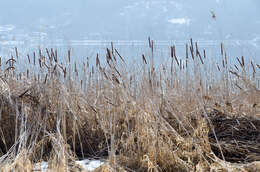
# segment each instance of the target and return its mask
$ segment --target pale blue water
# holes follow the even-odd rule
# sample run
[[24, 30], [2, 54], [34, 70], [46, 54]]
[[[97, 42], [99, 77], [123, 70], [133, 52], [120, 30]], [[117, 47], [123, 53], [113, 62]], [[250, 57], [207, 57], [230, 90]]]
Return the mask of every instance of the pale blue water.
[[[73, 57], [79, 61], [88, 57], [91, 59], [95, 59], [97, 52], [101, 58], [105, 56], [106, 48], [111, 48], [111, 42], [113, 43], [114, 49], [115, 47], [126, 60], [141, 59], [142, 53], [146, 56], [151, 56], [151, 50], [148, 46], [148, 40], [66, 40], [68, 41], [60, 40], [48, 40], [40, 41], [32, 40], [18, 41], [12, 40], [14, 41], [4, 41], [0, 42], [0, 56], [7, 58], [11, 55], [15, 56], [14, 48], [17, 47], [21, 56], [26, 56], [28, 53], [32, 55], [34, 51], [38, 52], [39, 46], [43, 51], [47, 48], [51, 48], [58, 49], [58, 54], [61, 59], [67, 57], [67, 50], [70, 49], [72, 57]], [[258, 64], [260, 63], [260, 42], [257, 40], [231, 40], [223, 41], [219, 40], [193, 40], [194, 44], [197, 41], [199, 46], [200, 53], [203, 54], [204, 48], [208, 57], [214, 59], [221, 58], [220, 49], [221, 42], [223, 43], [229, 58], [234, 58], [244, 56], [246, 60], [251, 60]], [[190, 44], [190, 40], [175, 41], [154, 40], [154, 56], [157, 63], [162, 63], [167, 61], [170, 57], [170, 46], [175, 45], [178, 58], [185, 58], [186, 43]]]

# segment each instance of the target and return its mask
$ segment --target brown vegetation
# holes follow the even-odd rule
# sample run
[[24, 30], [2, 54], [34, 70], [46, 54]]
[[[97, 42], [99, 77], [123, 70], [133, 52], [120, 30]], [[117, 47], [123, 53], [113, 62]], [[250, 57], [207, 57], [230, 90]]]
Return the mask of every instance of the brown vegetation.
[[[246, 62], [244, 57], [233, 60], [227, 56], [223, 44], [221, 44], [221, 52], [218, 63], [206, 56], [206, 50], [202, 55], [197, 43], [186, 44], [186, 58], [177, 57], [174, 46], [169, 46], [171, 63], [154, 66], [155, 56], [154, 41], [149, 39], [150, 54], [140, 54], [140, 62], [141, 68], [127, 66], [127, 61], [114, 46], [106, 49], [106, 58], [102, 59], [98, 54], [96, 58], [96, 64], [92, 66], [88, 61], [80, 64], [72, 57], [69, 49], [67, 59], [59, 59], [57, 50], [51, 49], [39, 49], [37, 53], [33, 52], [33, 58], [29, 54], [22, 58], [15, 47], [16, 58], [12, 57], [1, 65], [0, 104], [0, 171], [33, 171], [33, 164], [46, 160], [53, 171], [80, 171], [80, 167], [75, 165], [75, 160], [83, 158], [103, 158], [108, 160], [107, 164], [95, 171], [107, 171], [111, 168], [120, 171], [228, 171], [256, 171], [260, 169], [260, 114], [259, 65], [252, 61]], [[16, 62], [23, 62], [23, 68], [16, 66]]]

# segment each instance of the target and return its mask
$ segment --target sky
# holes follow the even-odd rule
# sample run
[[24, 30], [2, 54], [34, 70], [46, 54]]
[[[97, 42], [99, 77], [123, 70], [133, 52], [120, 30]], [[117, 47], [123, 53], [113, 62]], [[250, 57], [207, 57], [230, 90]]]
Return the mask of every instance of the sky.
[[[22, 39], [30, 37], [44, 37], [44, 39], [62, 39], [66, 40], [81, 39], [97, 39], [102, 40], [106, 39], [117, 40], [143, 40], [150, 36], [155, 39], [164, 40], [182, 40], [192, 37], [196, 39], [209, 40], [214, 40], [218, 39], [223, 40], [227, 39], [238, 40], [260, 40], [260, 0], [196, 0], [127, 0], [72, 0], [74, 1], [65, 0], [0, 0], [0, 39]], [[216, 13], [216, 20], [212, 18], [212, 12]]]

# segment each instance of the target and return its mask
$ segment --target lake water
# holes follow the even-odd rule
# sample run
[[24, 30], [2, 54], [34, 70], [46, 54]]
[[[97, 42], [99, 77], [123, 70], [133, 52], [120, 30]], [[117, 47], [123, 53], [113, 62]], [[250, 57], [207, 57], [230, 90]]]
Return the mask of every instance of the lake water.
[[[0, 56], [7, 60], [11, 55], [15, 56], [15, 47], [18, 47], [19, 55], [27, 58], [26, 55], [28, 54], [32, 55], [33, 51], [38, 51], [39, 47], [44, 50], [46, 48], [51, 48], [58, 49], [58, 54], [61, 59], [66, 58], [67, 54], [67, 50], [70, 49], [72, 57], [79, 62], [86, 59], [87, 57], [91, 60], [95, 60], [97, 53], [98, 53], [100, 58], [105, 57], [106, 48], [111, 48], [111, 42], [113, 43], [113, 47], [117, 49], [125, 60], [132, 62], [133, 58], [135, 60], [141, 59], [143, 53], [146, 57], [151, 55], [151, 50], [148, 45], [148, 40], [66, 40], [38, 40], [32, 39], [30, 40], [20, 40], [0, 41]], [[256, 40], [229, 40], [225, 41], [217, 40], [198, 40], [198, 43], [201, 54], [203, 54], [203, 50], [205, 49], [208, 58], [217, 59], [221, 57], [220, 50], [221, 41], [222, 43], [223, 41], [228, 57], [232, 58], [244, 56], [246, 61], [252, 61], [257, 64], [260, 64], [260, 42]], [[190, 40], [175, 41], [163, 40], [154, 40], [154, 54], [155, 60], [158, 64], [167, 62], [170, 58], [170, 46], [175, 45], [176, 47], [176, 53], [179, 58], [185, 58], [186, 43], [190, 44]], [[193, 40], [194, 43], [197, 40]]]

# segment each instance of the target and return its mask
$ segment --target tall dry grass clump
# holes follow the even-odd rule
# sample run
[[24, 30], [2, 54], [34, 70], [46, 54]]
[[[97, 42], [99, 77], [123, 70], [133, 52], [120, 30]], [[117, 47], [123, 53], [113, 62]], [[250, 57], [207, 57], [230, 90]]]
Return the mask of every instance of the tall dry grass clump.
[[67, 58], [61, 59], [55, 49], [39, 49], [31, 54], [24, 56], [15, 48], [15, 56], [5, 61], [1, 58], [0, 103], [0, 171], [32, 171], [38, 162], [47, 161], [51, 170], [58, 171], [82, 171], [81, 167], [75, 164], [75, 160], [86, 158], [99, 158], [106, 159], [107, 163], [95, 171], [105, 171], [109, 168], [115, 171], [231, 171], [255, 171], [260, 169], [260, 124], [259, 120], [260, 114], [259, 65], [242, 57], [235, 59], [228, 56], [223, 44], [221, 44], [221, 53], [217, 61], [206, 56], [206, 50], [201, 50], [197, 43], [193, 43], [192, 38], [186, 45], [186, 57], [178, 57], [174, 45], [169, 47], [169, 63], [156, 65], [156, 52], [155, 43], [149, 38], [149, 53], [140, 54], [140, 63], [134, 66], [128, 62], [111, 43], [111, 48], [106, 48], [106, 57], [96, 56], [96, 64], [91, 64], [88, 59], [80, 64], [72, 56], [71, 50], [68, 50]]

